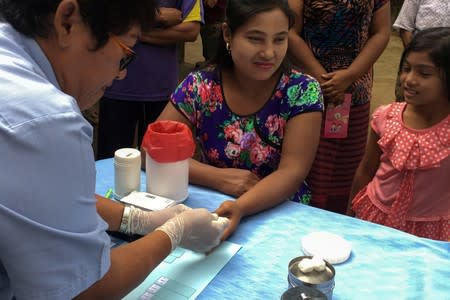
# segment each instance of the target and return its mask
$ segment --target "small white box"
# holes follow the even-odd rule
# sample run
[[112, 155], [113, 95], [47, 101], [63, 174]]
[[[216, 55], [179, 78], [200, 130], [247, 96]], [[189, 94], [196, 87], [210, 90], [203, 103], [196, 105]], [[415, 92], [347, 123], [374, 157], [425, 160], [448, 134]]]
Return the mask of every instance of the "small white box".
[[119, 200], [122, 201], [121, 202], [141, 208], [147, 210], [155, 211], [170, 207], [176, 205], [177, 203], [176, 201], [171, 199], [160, 196], [145, 192], [141, 192], [133, 191], [133, 192]]

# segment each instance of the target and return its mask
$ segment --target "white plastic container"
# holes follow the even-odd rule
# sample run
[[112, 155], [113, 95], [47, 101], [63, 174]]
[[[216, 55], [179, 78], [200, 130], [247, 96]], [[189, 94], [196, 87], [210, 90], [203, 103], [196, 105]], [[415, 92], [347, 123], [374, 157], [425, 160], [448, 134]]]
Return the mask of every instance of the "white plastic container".
[[177, 202], [183, 202], [188, 197], [189, 171], [189, 161], [188, 159], [172, 162], [159, 163], [152, 159], [150, 155], [146, 154], [146, 192], [162, 196], [176, 201]]
[[140, 191], [141, 163], [141, 155], [139, 150], [132, 148], [122, 148], [115, 151], [114, 158], [114, 198], [118, 200], [134, 191]]
[[146, 151], [146, 191], [149, 193], [171, 199], [179, 203], [183, 202], [188, 196], [189, 174], [189, 160], [193, 155], [195, 148], [195, 144], [192, 137], [192, 133], [187, 125], [183, 123], [169, 120], [162, 120], [149, 124], [141, 146]]

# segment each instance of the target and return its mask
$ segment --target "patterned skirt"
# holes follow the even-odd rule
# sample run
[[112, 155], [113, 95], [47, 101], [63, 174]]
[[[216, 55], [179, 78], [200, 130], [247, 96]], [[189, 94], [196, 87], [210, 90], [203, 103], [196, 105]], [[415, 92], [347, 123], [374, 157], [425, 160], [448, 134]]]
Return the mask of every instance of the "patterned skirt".
[[321, 137], [319, 146], [314, 163], [308, 176], [307, 181], [311, 188], [312, 194], [311, 205], [317, 207], [340, 213], [345, 214], [353, 178], [357, 168], [363, 156], [366, 145], [369, 121], [370, 107], [370, 103], [360, 105], [352, 106], [350, 112], [347, 138], [341, 139], [330, 139]]
[[[409, 221], [402, 218], [401, 214], [399, 215], [388, 214], [379, 209], [376, 205], [373, 204], [366, 192], [366, 187], [356, 195], [352, 202], [352, 208], [357, 218], [361, 219], [382, 225], [389, 226], [417, 236], [436, 240], [449, 241], [450, 239], [450, 220], [425, 221]], [[390, 226], [393, 224], [392, 219], [397, 220], [396, 226]]]

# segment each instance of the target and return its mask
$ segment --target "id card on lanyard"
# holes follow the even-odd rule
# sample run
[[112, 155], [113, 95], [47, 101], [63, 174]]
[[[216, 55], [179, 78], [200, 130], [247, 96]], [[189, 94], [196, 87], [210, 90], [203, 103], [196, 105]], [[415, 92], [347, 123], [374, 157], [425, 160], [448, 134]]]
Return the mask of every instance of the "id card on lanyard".
[[333, 138], [338, 139], [347, 137], [348, 129], [348, 125], [351, 102], [351, 94], [348, 93], [344, 95], [344, 101], [338, 105], [328, 104], [325, 115], [325, 120], [323, 136], [325, 138]]

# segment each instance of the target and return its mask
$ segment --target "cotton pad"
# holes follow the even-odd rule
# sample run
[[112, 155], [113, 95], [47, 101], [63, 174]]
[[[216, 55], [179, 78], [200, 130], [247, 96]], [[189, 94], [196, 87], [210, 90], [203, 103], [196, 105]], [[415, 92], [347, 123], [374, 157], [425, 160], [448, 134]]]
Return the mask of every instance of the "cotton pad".
[[302, 249], [305, 255], [312, 256], [318, 256], [322, 258], [326, 261], [331, 264], [337, 264], [341, 263], [345, 261], [349, 258], [351, 251], [351, 244], [340, 236], [332, 233], [326, 232], [313, 232], [301, 238]]

